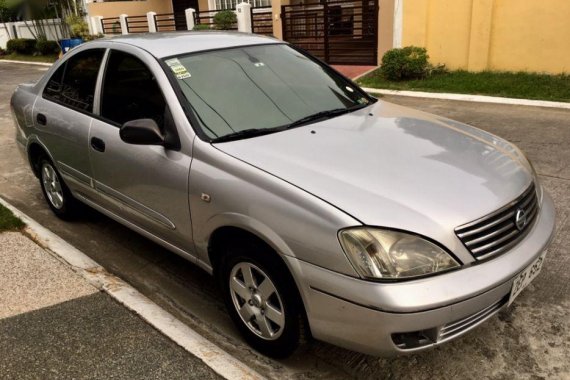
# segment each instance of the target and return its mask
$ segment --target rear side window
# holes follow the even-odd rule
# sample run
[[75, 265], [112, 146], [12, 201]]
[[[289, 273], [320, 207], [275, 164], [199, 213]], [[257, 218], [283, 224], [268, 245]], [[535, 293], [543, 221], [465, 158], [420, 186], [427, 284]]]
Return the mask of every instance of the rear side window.
[[65, 62], [49, 79], [43, 94], [44, 98], [48, 99], [81, 111], [92, 112], [95, 88], [98, 74], [104, 53], [104, 49], [92, 49], [78, 53]]
[[128, 121], [146, 118], [153, 119], [161, 129], [163, 128], [166, 105], [165, 99], [153, 74], [144, 63], [132, 55], [118, 51], [112, 49], [105, 74], [101, 103], [101, 116], [106, 119], [117, 124], [121, 125]]

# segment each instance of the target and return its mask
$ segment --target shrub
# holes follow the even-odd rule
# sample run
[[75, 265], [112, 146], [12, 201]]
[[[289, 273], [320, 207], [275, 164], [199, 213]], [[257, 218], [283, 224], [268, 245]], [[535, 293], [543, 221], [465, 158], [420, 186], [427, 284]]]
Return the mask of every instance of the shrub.
[[87, 24], [83, 17], [76, 15], [68, 15], [65, 20], [70, 29], [71, 38], [83, 38], [89, 34], [89, 29]]
[[52, 55], [57, 54], [60, 52], [60, 48], [57, 42], [55, 41], [41, 40], [37, 40], [35, 48], [38, 53], [42, 55]]
[[196, 24], [193, 28], [192, 30], [194, 31], [207, 30], [211, 30], [211, 29], [210, 25], [206, 24]]
[[6, 55], [7, 54], [5, 50], [4, 49], [0, 47], [0, 56]]
[[100, 33], [99, 33], [95, 35], [91, 35], [89, 34], [83, 37], [84, 41], [92, 41], [98, 39], [104, 38], [105, 36], [104, 34]]
[[422, 48], [414, 46], [407, 46], [409, 47], [391, 49], [385, 53], [382, 59], [381, 72], [386, 79], [396, 81], [414, 79], [420, 79], [426, 76], [431, 67], [428, 61], [429, 57], [425, 48]]
[[231, 29], [234, 24], [237, 23], [237, 16], [233, 11], [229, 10], [224, 10], [217, 13], [214, 17], [214, 23], [217, 29], [223, 30], [227, 30]]
[[26, 55], [31, 55], [35, 52], [36, 46], [36, 39], [28, 39], [20, 38], [18, 39], [12, 39], [7, 42], [7, 49], [8, 53], [16, 53]]

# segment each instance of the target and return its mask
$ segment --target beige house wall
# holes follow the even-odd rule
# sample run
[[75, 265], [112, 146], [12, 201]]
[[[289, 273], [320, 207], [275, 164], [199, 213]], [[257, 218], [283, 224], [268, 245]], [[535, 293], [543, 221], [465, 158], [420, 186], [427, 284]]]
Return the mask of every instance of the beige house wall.
[[[168, 0], [146, 0], [142, 1], [116, 1], [91, 3], [87, 4], [89, 17], [101, 16], [105, 18], [110, 17], [117, 17], [122, 14], [125, 14], [129, 16], [137, 16], [145, 14], [152, 11], [158, 14], [165, 13], [173, 13], [172, 2]], [[207, 0], [206, 1], [206, 8], [207, 10]]]
[[378, 26], [378, 64], [380, 64], [382, 57], [386, 51], [393, 47], [394, 35], [394, 22], [395, 0], [378, 0], [379, 5]]

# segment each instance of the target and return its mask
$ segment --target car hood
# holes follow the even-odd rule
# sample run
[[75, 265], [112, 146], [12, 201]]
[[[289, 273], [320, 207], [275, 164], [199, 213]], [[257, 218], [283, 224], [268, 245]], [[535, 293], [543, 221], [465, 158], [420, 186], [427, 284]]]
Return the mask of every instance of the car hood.
[[365, 109], [314, 124], [264, 136], [230, 142], [215, 144], [216, 148], [282, 179], [330, 203], [365, 224], [409, 230], [435, 237], [441, 233], [442, 227], [447, 231], [492, 212], [520, 195], [532, 180], [532, 171], [527, 161], [516, 147], [497, 137], [470, 126], [382, 101], [378, 101]]

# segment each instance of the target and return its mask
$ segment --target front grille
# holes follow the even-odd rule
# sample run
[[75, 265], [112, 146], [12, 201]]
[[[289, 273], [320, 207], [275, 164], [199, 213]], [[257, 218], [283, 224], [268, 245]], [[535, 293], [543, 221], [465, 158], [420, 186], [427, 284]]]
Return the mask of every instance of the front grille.
[[[538, 214], [539, 205], [534, 183], [521, 195], [504, 207], [480, 219], [459, 227], [455, 229], [456, 234], [462, 242], [473, 255], [477, 259], [479, 260], [503, 253], [515, 245], [524, 238], [531, 228], [535, 221]], [[521, 223], [517, 226], [516, 219], [522, 220], [523, 214], [526, 219], [526, 223]]]

